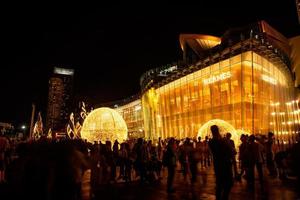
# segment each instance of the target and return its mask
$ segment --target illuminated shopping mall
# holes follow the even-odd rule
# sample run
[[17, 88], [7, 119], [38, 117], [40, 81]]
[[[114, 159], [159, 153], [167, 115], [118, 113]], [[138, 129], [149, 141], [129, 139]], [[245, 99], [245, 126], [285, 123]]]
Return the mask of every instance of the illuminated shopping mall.
[[141, 87], [141, 93], [138, 97], [119, 103], [112, 103], [111, 107], [120, 113], [127, 125], [129, 138], [142, 136], [148, 139], [166, 138], [171, 136], [176, 138], [193, 137], [210, 135], [209, 127], [213, 124], [219, 125], [222, 133], [231, 132], [235, 140], [242, 133], [265, 134], [270, 131], [274, 132], [277, 138], [286, 141], [295, 139], [295, 134], [300, 126], [300, 115], [298, 87], [300, 81], [298, 76], [300, 68], [299, 63], [300, 36], [288, 39], [264, 21], [260, 22], [239, 28], [235, 28], [227, 31], [220, 37], [198, 34], [183, 34], [179, 36], [179, 40], [183, 56], [178, 63], [149, 70], [143, 74], [140, 81]]

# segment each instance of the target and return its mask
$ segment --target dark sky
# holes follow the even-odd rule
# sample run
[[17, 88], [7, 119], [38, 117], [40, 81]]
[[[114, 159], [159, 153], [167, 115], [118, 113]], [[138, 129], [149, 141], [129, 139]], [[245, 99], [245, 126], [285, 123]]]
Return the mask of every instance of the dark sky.
[[0, 121], [11, 122], [18, 126], [23, 123], [29, 123], [31, 112], [31, 103], [35, 102], [38, 110], [42, 111], [45, 118], [48, 87], [48, 78], [54, 66], [70, 67], [75, 69], [75, 83], [74, 87], [77, 97], [82, 97], [92, 103], [100, 103], [124, 98], [139, 92], [139, 79], [143, 72], [151, 68], [160, 66], [178, 60], [181, 55], [178, 39], [180, 33], [200, 33], [220, 36], [229, 28], [244, 25], [264, 19], [271, 25], [288, 37], [293, 36], [299, 31], [295, 4], [295, 0], [280, 0], [266, 2], [261, 0], [243, 1], [239, 4], [230, 2], [221, 4], [215, 1], [203, 4], [176, 5], [121, 5], [117, 4], [110, 6], [64, 5], [9, 5], [2, 7], [1, 16], [1, 68], [0, 89], [1, 93], [0, 102], [2, 107], [0, 113]]

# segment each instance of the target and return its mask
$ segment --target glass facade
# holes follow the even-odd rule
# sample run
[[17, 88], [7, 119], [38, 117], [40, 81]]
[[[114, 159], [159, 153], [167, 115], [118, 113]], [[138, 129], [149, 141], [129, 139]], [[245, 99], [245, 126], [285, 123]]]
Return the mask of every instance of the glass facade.
[[144, 120], [145, 138], [150, 139], [173, 137], [181, 138], [186, 137], [196, 137], [198, 134], [203, 136], [203, 133], [199, 132], [204, 125], [212, 120], [218, 120], [222, 121], [224, 127], [234, 127], [234, 134], [247, 133], [265, 133], [272, 130], [279, 137], [287, 137], [294, 133], [295, 128], [300, 123], [298, 113], [295, 113], [295, 107], [297, 103], [294, 99], [294, 95], [291, 75], [280, 66], [275, 64], [268, 59], [252, 51], [247, 51], [235, 56], [223, 60], [171, 82], [157, 88], [152, 88], [146, 91], [142, 97], [142, 104]]
[[142, 110], [141, 101], [142, 100], [138, 99], [125, 105], [115, 108], [116, 111], [122, 116], [125, 121], [127, 125], [128, 133], [128, 137], [131, 138], [135, 138], [144, 137], [144, 126]]

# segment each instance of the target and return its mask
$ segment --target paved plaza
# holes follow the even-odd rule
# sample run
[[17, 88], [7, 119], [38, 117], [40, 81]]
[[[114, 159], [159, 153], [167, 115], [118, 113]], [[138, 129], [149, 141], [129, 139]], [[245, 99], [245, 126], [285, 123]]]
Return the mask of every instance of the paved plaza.
[[[160, 183], [140, 185], [138, 181], [126, 184], [127, 183], [119, 183], [100, 186], [96, 192], [94, 199], [122, 199], [126, 200], [133, 199], [143, 199], [147, 200], [160, 199], [188, 199], [211, 200], [215, 199], [214, 193], [215, 181], [214, 175], [212, 166], [211, 168], [199, 170], [198, 181], [193, 187], [189, 181], [184, 181], [183, 177], [179, 170], [176, 172], [175, 185], [176, 192], [172, 194], [168, 194], [166, 191], [166, 179], [167, 171], [164, 169], [164, 177]], [[272, 178], [265, 176], [265, 183], [263, 191], [256, 179], [255, 190], [251, 192], [247, 187], [245, 179], [240, 182], [235, 182], [234, 186], [231, 192], [230, 199], [235, 200], [256, 200], [263, 199], [278, 200], [276, 199], [285, 200], [292, 200], [297, 199], [297, 195], [295, 187], [296, 181], [294, 177], [290, 177], [287, 181], [282, 181], [277, 178]]]
[[[192, 199], [205, 200], [214, 200], [215, 198], [214, 194], [215, 180], [213, 171], [213, 167], [206, 169], [201, 169], [199, 170], [197, 183], [193, 186], [190, 184], [189, 180], [184, 181], [183, 177], [179, 170], [177, 170], [174, 184], [176, 192], [172, 194], [168, 194], [166, 191], [166, 179], [167, 173], [166, 168], [163, 172], [164, 175], [162, 181], [151, 184], [140, 185], [139, 181], [134, 181], [130, 183], [125, 183], [120, 181], [116, 183], [107, 185], [102, 185], [98, 186], [93, 197], [91, 199], [91, 188], [89, 182], [90, 169], [85, 174], [83, 184], [83, 200], [90, 200], [88, 199], [97, 200], [109, 199], [128, 200], [135, 200], [133, 199], [142, 200], [161, 200], [165, 199], [176, 200]], [[255, 190], [251, 191], [247, 188], [246, 181], [242, 179], [242, 182], [235, 182], [230, 195], [231, 200], [287, 200], [295, 200], [300, 199], [297, 195], [296, 188], [296, 181], [295, 177], [291, 177], [287, 180], [283, 181], [277, 178], [271, 178], [266, 175], [265, 178], [264, 190], [263, 190], [256, 179]], [[11, 199], [7, 194], [7, 190], [8, 186], [3, 183], [0, 187], [0, 200]]]

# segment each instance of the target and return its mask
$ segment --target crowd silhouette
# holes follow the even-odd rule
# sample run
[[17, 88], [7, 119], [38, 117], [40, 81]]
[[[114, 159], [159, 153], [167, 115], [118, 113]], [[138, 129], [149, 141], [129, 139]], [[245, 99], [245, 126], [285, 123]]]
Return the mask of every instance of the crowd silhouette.
[[[176, 192], [174, 185], [174, 177], [180, 172], [184, 181], [189, 182], [192, 188], [198, 180], [200, 169], [209, 169], [213, 163], [216, 182], [216, 199], [229, 199], [231, 189], [235, 182], [245, 181], [249, 190], [254, 190], [255, 176], [259, 177], [260, 189], [264, 191], [264, 180], [266, 176], [286, 180], [290, 176], [298, 177], [298, 186], [299, 192], [299, 166], [300, 146], [298, 142], [286, 148], [276, 148], [274, 134], [270, 132], [266, 135], [251, 135], [241, 134], [240, 143], [237, 147], [229, 134], [221, 135], [218, 126], [214, 125], [211, 128], [212, 138], [206, 137], [176, 139], [172, 138], [163, 139], [159, 138], [155, 141], [147, 140], [141, 138], [124, 141], [107, 141], [103, 143], [96, 140], [93, 144], [81, 139], [51, 139], [43, 137], [36, 141], [32, 140], [17, 141], [7, 138], [3, 134], [0, 138], [0, 184], [6, 186], [9, 199], [51, 199], [77, 200], [82, 199], [82, 184], [83, 176], [87, 169], [91, 171], [90, 179], [91, 199], [95, 196], [96, 190], [104, 185], [113, 185], [121, 182], [126, 183], [137, 182], [141, 185], [159, 184], [162, 179], [166, 178], [167, 182], [166, 192], [170, 194]], [[163, 170], [167, 170], [167, 177], [164, 176]], [[266, 168], [269, 174], [263, 174]]]

